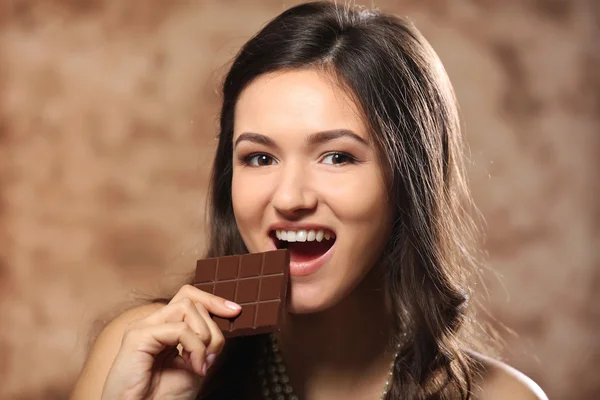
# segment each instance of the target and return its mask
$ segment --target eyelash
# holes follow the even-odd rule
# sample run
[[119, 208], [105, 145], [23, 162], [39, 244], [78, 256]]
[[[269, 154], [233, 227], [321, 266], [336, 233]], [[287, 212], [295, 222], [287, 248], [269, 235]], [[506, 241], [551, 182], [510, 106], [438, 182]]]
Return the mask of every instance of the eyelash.
[[[271, 156], [265, 153], [252, 153], [245, 156], [240, 156], [239, 159], [242, 163], [244, 165], [256, 168], [262, 165], [253, 165], [252, 162], [253, 159], [260, 156], [265, 156], [274, 161], [274, 157]], [[330, 165], [338, 166], [350, 164], [355, 164], [359, 162], [355, 157], [348, 153], [336, 151], [337, 152], [333, 152], [327, 153], [322, 156], [322, 159], [326, 157], [332, 156], [339, 155], [348, 159], [348, 161], [338, 164], [332, 164]]]
[[341, 152], [337, 151], [338, 152], [332, 152], [325, 154], [322, 158], [322, 159], [326, 157], [333, 156], [337, 156], [335, 155], [341, 156], [347, 158], [347, 161], [339, 164], [331, 164], [334, 165], [341, 165], [354, 164], [358, 163], [358, 161], [355, 157], [350, 154], [345, 152]]
[[252, 165], [252, 159], [253, 159], [260, 156], [265, 156], [272, 160], [274, 160], [274, 158], [264, 153], [251, 153], [251, 154], [244, 156], [240, 156], [239, 159], [242, 163], [243, 165], [253, 167], [262, 167], [259, 165]]

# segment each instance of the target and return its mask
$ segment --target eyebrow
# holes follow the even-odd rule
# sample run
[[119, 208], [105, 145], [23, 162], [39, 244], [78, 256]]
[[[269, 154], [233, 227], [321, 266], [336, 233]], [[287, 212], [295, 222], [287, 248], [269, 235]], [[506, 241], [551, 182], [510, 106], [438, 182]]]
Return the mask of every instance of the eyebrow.
[[[350, 138], [366, 146], [369, 146], [367, 140], [350, 130], [346, 129], [335, 129], [323, 131], [313, 133], [307, 136], [306, 141], [309, 145], [319, 144], [343, 137]], [[276, 147], [275, 142], [267, 136], [258, 133], [248, 132], [243, 132], [236, 140], [234, 144], [234, 149], [241, 141], [247, 141], [271, 147]]]

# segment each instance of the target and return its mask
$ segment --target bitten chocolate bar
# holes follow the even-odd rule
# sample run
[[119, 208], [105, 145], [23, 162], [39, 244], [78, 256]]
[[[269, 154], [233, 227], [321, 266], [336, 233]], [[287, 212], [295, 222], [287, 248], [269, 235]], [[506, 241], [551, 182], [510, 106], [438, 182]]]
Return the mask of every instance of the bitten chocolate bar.
[[228, 319], [213, 316], [214, 320], [222, 331], [225, 337], [231, 337], [258, 334], [278, 331], [281, 318], [281, 310], [285, 303], [286, 298], [289, 272], [289, 250], [282, 249], [261, 253], [256, 253], [197, 260], [194, 286], [202, 290], [235, 302], [242, 307], [242, 311], [236, 318]]

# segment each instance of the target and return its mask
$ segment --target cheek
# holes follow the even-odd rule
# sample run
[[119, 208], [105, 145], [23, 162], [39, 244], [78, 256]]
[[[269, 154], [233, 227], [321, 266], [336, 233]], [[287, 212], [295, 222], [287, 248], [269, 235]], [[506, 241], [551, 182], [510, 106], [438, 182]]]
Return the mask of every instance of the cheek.
[[323, 192], [329, 206], [338, 217], [342, 223], [356, 224], [377, 225], [377, 222], [387, 219], [388, 215], [389, 204], [386, 200], [387, 194], [381, 179], [375, 173], [358, 173], [351, 177], [342, 177], [336, 180], [335, 184], [323, 185]]
[[253, 201], [252, 196], [253, 194], [247, 182], [234, 172], [232, 180], [232, 202], [234, 213], [240, 229], [243, 229], [243, 221], [249, 218], [253, 214], [252, 209], [255, 202]]
[[328, 205], [339, 221], [341, 233], [347, 239], [340, 242], [340, 265], [354, 265], [352, 274], [344, 274], [347, 278], [361, 276], [373, 267], [379, 259], [391, 232], [393, 211], [391, 204], [387, 199], [388, 193], [381, 179], [375, 174], [358, 174], [352, 179], [340, 179], [338, 184], [329, 188], [327, 193]]
[[[235, 167], [232, 179], [232, 202], [234, 213], [241, 235], [246, 238], [249, 233], [254, 229], [260, 229], [261, 225], [260, 222], [269, 198], [267, 191], [263, 189], [265, 185], [257, 185], [256, 180], [241, 171], [236, 171]], [[257, 190], [258, 186], [262, 190]]]

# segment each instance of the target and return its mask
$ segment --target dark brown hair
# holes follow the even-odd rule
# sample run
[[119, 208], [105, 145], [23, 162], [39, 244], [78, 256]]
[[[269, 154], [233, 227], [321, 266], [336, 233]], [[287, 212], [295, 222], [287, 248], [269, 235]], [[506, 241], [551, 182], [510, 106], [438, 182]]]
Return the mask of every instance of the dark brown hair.
[[[396, 214], [392, 235], [386, 247], [385, 258], [387, 265], [385, 285], [392, 303], [395, 334], [407, 331], [412, 335], [397, 358], [388, 399], [469, 398], [474, 372], [473, 364], [464, 349], [465, 343], [459, 334], [466, 324], [469, 273], [477, 266], [470, 250], [474, 231], [470, 216], [471, 203], [463, 165], [463, 149], [456, 102], [452, 87], [437, 55], [413, 25], [405, 20], [361, 7], [322, 2], [301, 4], [283, 12], [246, 43], [236, 57], [224, 81], [219, 140], [212, 173], [211, 196], [209, 200], [210, 236], [208, 256], [213, 257], [247, 252], [235, 222], [231, 198], [234, 118], [236, 103], [241, 92], [260, 75], [281, 70], [316, 68], [329, 73], [353, 96], [367, 123], [383, 162]], [[251, 363], [239, 360], [251, 360], [262, 337], [229, 342], [219, 364], [214, 366], [199, 398], [234, 398], [233, 383], [248, 376]]]

